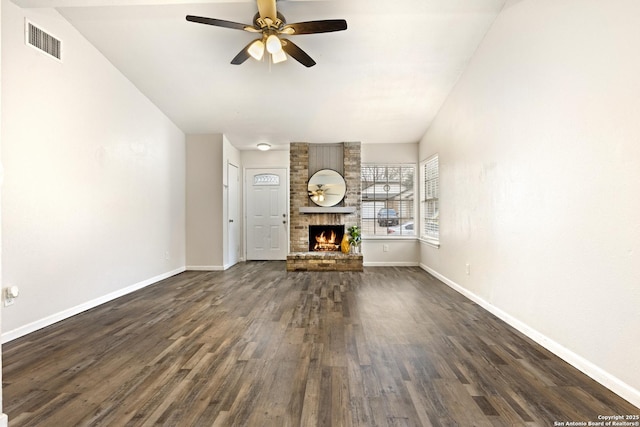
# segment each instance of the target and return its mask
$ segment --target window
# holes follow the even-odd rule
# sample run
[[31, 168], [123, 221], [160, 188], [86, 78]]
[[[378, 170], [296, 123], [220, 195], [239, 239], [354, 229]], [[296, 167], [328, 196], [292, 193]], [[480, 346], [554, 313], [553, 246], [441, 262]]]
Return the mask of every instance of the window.
[[439, 160], [437, 154], [428, 159], [421, 165], [422, 171], [421, 206], [421, 215], [423, 222], [423, 228], [421, 237], [434, 242], [439, 242]]
[[255, 174], [254, 177], [254, 186], [268, 186], [275, 185], [275, 186], [279, 185], [280, 178], [279, 175], [273, 174]]
[[361, 169], [362, 193], [362, 235], [367, 236], [384, 236], [388, 237], [405, 236], [416, 236], [414, 225], [415, 207], [414, 208], [415, 165], [394, 165], [364, 164]]

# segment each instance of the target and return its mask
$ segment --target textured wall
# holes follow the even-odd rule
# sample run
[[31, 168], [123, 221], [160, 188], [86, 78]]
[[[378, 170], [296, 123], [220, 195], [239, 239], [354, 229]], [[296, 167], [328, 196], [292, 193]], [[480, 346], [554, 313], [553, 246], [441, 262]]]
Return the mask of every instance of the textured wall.
[[[15, 304], [2, 310], [4, 332], [14, 337], [70, 315], [93, 304], [182, 269], [185, 265], [185, 135], [61, 16], [53, 9], [21, 9], [11, 2], [2, 1], [2, 155], [4, 166], [2, 205], [3, 283], [20, 286], [21, 293]], [[53, 60], [24, 43], [25, 16], [65, 41], [63, 63]]]
[[223, 244], [225, 234], [223, 230], [223, 217], [225, 213], [223, 203], [223, 170], [227, 170], [223, 166], [223, 134], [205, 134], [203, 135], [187, 135], [186, 143], [186, 264], [189, 269], [217, 270], [223, 268], [224, 251]]
[[422, 245], [422, 263], [492, 306], [537, 339], [640, 406], [640, 239], [640, 79], [640, 57], [630, 53], [640, 51], [640, 2], [625, 0], [597, 1], [571, 0], [525, 0], [504, 8], [419, 146], [422, 160], [437, 152], [440, 160], [441, 244], [440, 249]]

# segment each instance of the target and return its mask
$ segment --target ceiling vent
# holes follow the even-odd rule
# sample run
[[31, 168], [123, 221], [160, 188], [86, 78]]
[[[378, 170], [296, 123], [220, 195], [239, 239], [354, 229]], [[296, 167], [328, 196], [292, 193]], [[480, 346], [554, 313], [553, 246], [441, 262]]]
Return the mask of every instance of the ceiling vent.
[[26, 44], [54, 58], [59, 61], [62, 61], [62, 41], [53, 36], [37, 26], [33, 23], [27, 20], [25, 22], [25, 38]]

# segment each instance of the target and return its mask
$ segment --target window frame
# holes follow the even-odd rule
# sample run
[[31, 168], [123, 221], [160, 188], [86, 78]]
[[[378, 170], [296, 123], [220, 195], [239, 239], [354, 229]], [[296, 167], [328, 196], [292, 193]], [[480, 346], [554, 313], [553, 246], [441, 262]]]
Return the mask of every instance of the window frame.
[[[411, 199], [400, 199], [402, 202], [410, 200], [412, 206], [410, 218], [404, 217], [405, 220], [413, 220], [414, 226], [414, 234], [409, 235], [365, 234], [364, 219], [365, 221], [363, 205], [361, 208], [361, 217], [363, 234], [362, 236], [363, 240], [417, 240], [419, 237], [416, 228], [420, 223], [418, 216], [418, 212], [416, 194], [419, 172], [417, 163], [408, 163], [365, 162], [361, 164], [361, 185], [364, 184], [363, 175], [363, 170], [368, 167], [385, 168], [413, 168], [413, 186], [412, 188], [413, 194]], [[364, 205], [364, 193], [366, 189], [362, 185], [361, 204]], [[374, 223], [377, 219], [377, 212], [374, 213]], [[377, 182], [374, 176], [373, 185]], [[382, 228], [388, 229], [388, 225]], [[379, 227], [374, 224], [374, 228]], [[369, 220], [373, 218], [365, 218]], [[400, 220], [404, 218], [400, 216]], [[373, 208], [376, 211], [379, 209]], [[399, 225], [403, 224], [400, 222]]]
[[[440, 211], [440, 170], [439, 154], [437, 153], [432, 155], [420, 163], [420, 201], [419, 205], [420, 213], [420, 240], [425, 243], [438, 248], [440, 247], [440, 223], [439, 219]], [[435, 204], [436, 217], [435, 221], [436, 227], [435, 233], [430, 234], [426, 231], [429, 223], [433, 224], [434, 219], [427, 217], [429, 213], [428, 211], [434, 207], [427, 208], [428, 203]], [[429, 165], [435, 161], [436, 167], [436, 174], [435, 178], [429, 178], [431, 184], [427, 184], [428, 177], [427, 176]]]

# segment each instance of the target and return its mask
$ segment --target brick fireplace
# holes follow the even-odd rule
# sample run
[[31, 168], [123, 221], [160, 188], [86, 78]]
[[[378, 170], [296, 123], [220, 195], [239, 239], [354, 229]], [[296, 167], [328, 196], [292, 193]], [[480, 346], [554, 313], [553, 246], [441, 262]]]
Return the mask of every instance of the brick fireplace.
[[[287, 258], [287, 271], [362, 271], [363, 258], [362, 254], [344, 254], [340, 251], [314, 251], [310, 242], [310, 229], [319, 226], [337, 226], [345, 233], [347, 228], [353, 225], [361, 226], [361, 176], [360, 143], [345, 143], [336, 144], [290, 143], [290, 252]], [[346, 194], [340, 205], [324, 208], [317, 207], [309, 198], [307, 185], [310, 177], [320, 169], [331, 169], [338, 172], [344, 177], [346, 184]]]

